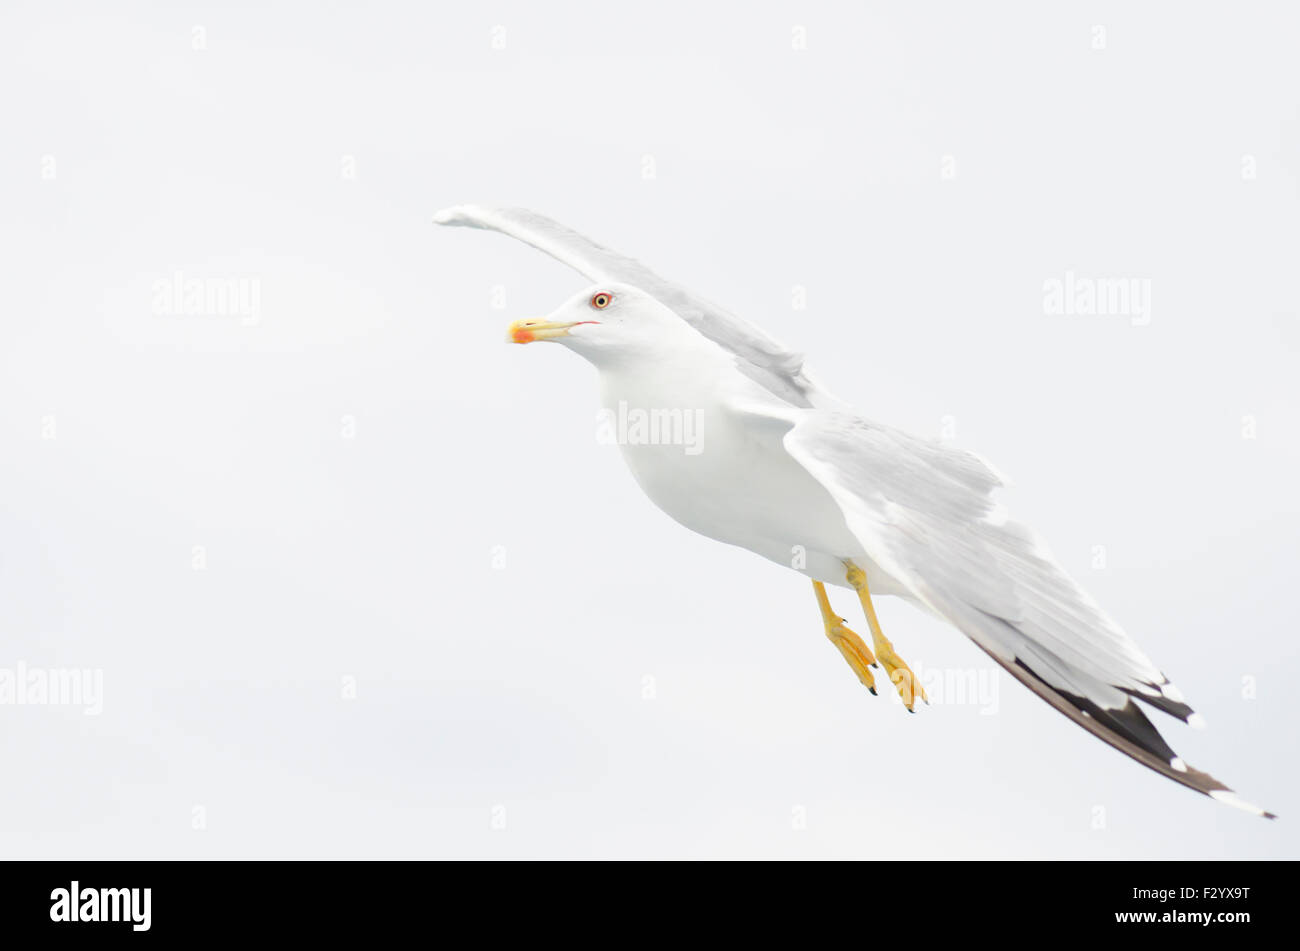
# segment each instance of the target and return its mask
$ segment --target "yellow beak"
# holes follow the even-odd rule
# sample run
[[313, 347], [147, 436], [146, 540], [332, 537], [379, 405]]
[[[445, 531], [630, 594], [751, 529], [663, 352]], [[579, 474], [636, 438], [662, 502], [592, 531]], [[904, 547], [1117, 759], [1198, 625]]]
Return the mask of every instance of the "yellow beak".
[[580, 323], [592, 323], [588, 321], [579, 321], [567, 323], [548, 322], [540, 319], [522, 319], [514, 322], [508, 326], [507, 337], [508, 342], [524, 344], [540, 340], [547, 340], [568, 335], [570, 328]]

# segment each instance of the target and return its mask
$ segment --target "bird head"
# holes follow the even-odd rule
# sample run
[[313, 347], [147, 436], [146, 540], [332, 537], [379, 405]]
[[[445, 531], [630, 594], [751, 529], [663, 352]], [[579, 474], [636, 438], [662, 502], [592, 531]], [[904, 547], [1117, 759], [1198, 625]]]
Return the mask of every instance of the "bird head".
[[672, 311], [652, 296], [633, 286], [616, 282], [607, 282], [594, 285], [576, 294], [546, 317], [516, 320], [507, 330], [507, 341], [520, 344], [542, 341], [561, 343], [578, 352], [598, 365], [620, 355], [651, 352], [658, 347], [694, 331]]

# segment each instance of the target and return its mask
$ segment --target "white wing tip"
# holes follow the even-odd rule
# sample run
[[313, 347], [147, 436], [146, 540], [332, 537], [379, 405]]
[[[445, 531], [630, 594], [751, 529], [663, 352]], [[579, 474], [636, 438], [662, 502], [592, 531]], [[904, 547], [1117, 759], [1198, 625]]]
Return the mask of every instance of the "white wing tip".
[[459, 225], [474, 224], [482, 210], [479, 206], [471, 204], [461, 204], [442, 209], [433, 216], [433, 223], [440, 225]]
[[1002, 471], [992, 464], [989, 460], [979, 453], [971, 450], [965, 450], [965, 452], [988, 470], [1001, 488], [1014, 488], [1015, 486], [1012, 480], [1007, 477]]
[[1213, 790], [1208, 794], [1214, 799], [1225, 804], [1262, 817], [1271, 818], [1276, 818], [1276, 816], [1254, 805], [1239, 798], [1236, 794], [1229, 790]]
[[1170, 767], [1176, 771], [1181, 772], [1187, 772], [1188, 768], [1184, 760], [1179, 757], [1174, 757], [1170, 762]]
[[1187, 721], [1188, 725], [1196, 729], [1201, 730], [1206, 729], [1207, 723], [1205, 719], [1201, 714], [1193, 712], [1188, 716]]
[[981, 521], [985, 524], [995, 527], [1000, 527], [1005, 525], [1009, 519], [1009, 512], [1007, 508], [1000, 503], [993, 503], [988, 509], [982, 517]]

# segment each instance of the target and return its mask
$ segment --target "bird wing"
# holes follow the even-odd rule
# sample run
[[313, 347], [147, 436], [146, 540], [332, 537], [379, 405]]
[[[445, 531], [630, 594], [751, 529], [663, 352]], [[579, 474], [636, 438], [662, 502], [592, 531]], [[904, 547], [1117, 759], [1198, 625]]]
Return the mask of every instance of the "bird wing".
[[1236, 798], [1222, 782], [1183, 763], [1133, 699], [1195, 725], [1199, 720], [1178, 691], [1115, 622], [1061, 569], [1029, 530], [1007, 519], [993, 495], [1003, 482], [981, 459], [841, 411], [810, 410], [783, 414], [792, 424], [782, 439], [786, 450], [823, 485], [839, 505], [851, 531], [880, 568], [906, 586], [919, 601], [960, 629], [1017, 679], [1079, 725], [1144, 765], [1190, 788], [1261, 815], [1269, 814]]
[[433, 219], [436, 224], [478, 228], [502, 232], [549, 254], [595, 282], [612, 281], [633, 285], [657, 299], [706, 337], [734, 356], [738, 370], [789, 405], [803, 408], [827, 404], [831, 400], [805, 372], [802, 355], [790, 350], [745, 320], [664, 279], [639, 262], [608, 249], [541, 214], [523, 208], [494, 208], [460, 204], [437, 213]]

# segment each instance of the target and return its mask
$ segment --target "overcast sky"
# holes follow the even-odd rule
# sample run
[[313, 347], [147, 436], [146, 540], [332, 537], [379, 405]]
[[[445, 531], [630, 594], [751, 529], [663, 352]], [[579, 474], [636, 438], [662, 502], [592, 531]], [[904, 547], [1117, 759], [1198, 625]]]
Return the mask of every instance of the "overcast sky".
[[[82, 688], [82, 697], [15, 695], [0, 705], [0, 854], [33, 857], [306, 856], [1297, 857], [1300, 505], [1300, 303], [1300, 77], [1294, 4], [1195, 12], [1180, 4], [967, 5], [502, 3], [458, 10], [416, 3], [344, 12], [312, 4], [140, 3], [113, 17], [96, 4], [6, 3], [0, 18], [0, 251], [5, 259], [0, 354], [0, 670]], [[914, 716], [863, 689], [826, 638], [805, 578], [688, 532], [654, 509], [598, 434], [593, 369], [562, 347], [506, 347], [507, 322], [546, 313], [587, 282], [538, 252], [497, 235], [433, 227], [435, 210], [464, 201], [528, 205], [646, 263], [804, 351], [821, 382], [872, 418], [982, 453], [1016, 483], [1007, 501], [1206, 716], [1206, 732], [1159, 720], [1179, 754], [1284, 818], [1268, 824], [1184, 790], [1102, 745], [1004, 675], [961, 634], [891, 598], [878, 603], [885, 631], [936, 696]], [[1107, 286], [1128, 293], [1114, 308], [1084, 303]]]

